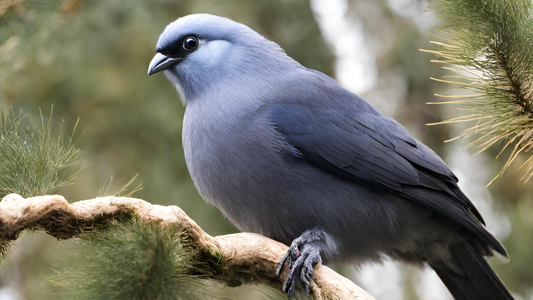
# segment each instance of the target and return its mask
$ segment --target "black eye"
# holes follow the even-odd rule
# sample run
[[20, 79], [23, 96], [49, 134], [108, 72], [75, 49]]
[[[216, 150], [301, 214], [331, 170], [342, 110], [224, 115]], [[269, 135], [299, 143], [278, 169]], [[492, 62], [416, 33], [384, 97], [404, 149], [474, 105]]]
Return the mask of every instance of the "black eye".
[[193, 36], [188, 36], [190, 37], [186, 37], [183, 41], [183, 48], [188, 51], [193, 51], [197, 50], [199, 46], [199, 42], [197, 38]]

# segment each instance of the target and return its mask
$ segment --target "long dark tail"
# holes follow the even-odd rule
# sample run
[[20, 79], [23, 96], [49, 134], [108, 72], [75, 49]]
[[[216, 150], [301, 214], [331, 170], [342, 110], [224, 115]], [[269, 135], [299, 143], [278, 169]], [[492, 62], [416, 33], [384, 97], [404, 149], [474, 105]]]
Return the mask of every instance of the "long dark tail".
[[497, 300], [514, 299], [510, 292], [484, 258], [479, 248], [474, 247], [471, 239], [464, 238], [461, 243], [455, 244], [450, 247], [451, 256], [451, 261], [428, 262], [437, 273], [450, 292], [456, 300]]

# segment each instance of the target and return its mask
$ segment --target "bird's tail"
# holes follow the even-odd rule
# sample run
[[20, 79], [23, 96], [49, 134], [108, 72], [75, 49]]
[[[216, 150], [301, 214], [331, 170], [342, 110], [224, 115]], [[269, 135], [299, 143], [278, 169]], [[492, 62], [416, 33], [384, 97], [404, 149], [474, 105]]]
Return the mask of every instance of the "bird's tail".
[[472, 239], [465, 239], [461, 243], [455, 244], [450, 247], [451, 256], [450, 261], [430, 261], [429, 264], [437, 273], [450, 292], [456, 300], [499, 300], [514, 299], [510, 292], [485, 259], [479, 249], [472, 244]]

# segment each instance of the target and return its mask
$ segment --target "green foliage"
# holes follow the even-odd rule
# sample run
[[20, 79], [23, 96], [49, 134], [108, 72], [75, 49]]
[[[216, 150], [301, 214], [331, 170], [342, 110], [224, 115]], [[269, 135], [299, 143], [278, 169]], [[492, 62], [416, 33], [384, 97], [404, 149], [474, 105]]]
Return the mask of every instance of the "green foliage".
[[39, 47], [53, 34], [54, 27], [61, 23], [77, 6], [74, 2], [81, 2], [78, 0], [30, 0], [24, 1], [0, 0], [0, 66], [3, 70], [0, 74], [0, 79], [10, 75], [11, 71], [18, 69], [24, 65], [25, 61], [17, 58], [17, 53], [24, 52], [37, 52]]
[[146, 224], [134, 219], [123, 223], [115, 222], [103, 231], [90, 233], [79, 239], [66, 242], [75, 245], [71, 251], [72, 256], [65, 261], [71, 265], [62, 268], [52, 280], [59, 288], [58, 295], [61, 299], [161, 299], [199, 299], [204, 297], [206, 282], [198, 278], [210, 271], [193, 260], [199, 254], [194, 252], [193, 248], [184, 246], [182, 242], [182, 234], [179, 228], [174, 225]]
[[[512, 144], [514, 148], [505, 165], [495, 179], [505, 171], [520, 153], [529, 151], [533, 146], [533, 8], [531, 0], [437, 0], [441, 5], [432, 7], [447, 24], [442, 30], [453, 35], [452, 39], [445, 42], [432, 42], [444, 49], [437, 51], [423, 51], [435, 53], [444, 59], [434, 61], [452, 66], [444, 68], [459, 74], [452, 76], [446, 76], [434, 80], [457, 85], [469, 92], [465, 95], [438, 95], [452, 100], [436, 104], [462, 104], [462, 110], [470, 111], [470, 114], [436, 123], [441, 124], [460, 122], [477, 122], [458, 137], [468, 136], [472, 137], [469, 146], [482, 151], [497, 143], [504, 143], [500, 153]], [[533, 155], [521, 166], [528, 168], [522, 178], [525, 182], [533, 176]]]
[[[0, 198], [12, 192], [26, 197], [49, 194], [55, 192], [58, 188], [67, 184], [72, 178], [75, 173], [79, 150], [74, 147], [72, 136], [65, 138], [64, 126], [61, 126], [60, 134], [54, 135], [52, 131], [52, 112], [46, 121], [41, 112], [41, 122], [39, 126], [27, 121], [26, 116], [17, 117], [13, 111], [6, 111], [0, 114]], [[68, 169], [72, 170], [65, 173]]]

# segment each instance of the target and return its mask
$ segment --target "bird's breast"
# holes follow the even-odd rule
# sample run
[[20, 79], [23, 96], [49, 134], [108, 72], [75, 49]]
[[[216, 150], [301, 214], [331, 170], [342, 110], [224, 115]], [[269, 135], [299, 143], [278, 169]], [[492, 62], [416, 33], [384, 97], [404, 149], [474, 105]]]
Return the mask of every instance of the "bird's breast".
[[273, 176], [280, 167], [280, 161], [272, 140], [274, 132], [266, 126], [259, 125], [260, 120], [244, 116], [237, 119], [229, 118], [218, 118], [195, 107], [187, 107], [183, 129], [183, 142], [186, 161], [188, 169], [197, 189], [204, 200], [220, 209], [225, 216], [241, 230], [264, 233], [264, 229], [258, 212], [269, 210], [272, 205], [268, 190], [275, 190]]

